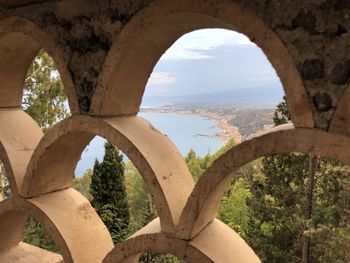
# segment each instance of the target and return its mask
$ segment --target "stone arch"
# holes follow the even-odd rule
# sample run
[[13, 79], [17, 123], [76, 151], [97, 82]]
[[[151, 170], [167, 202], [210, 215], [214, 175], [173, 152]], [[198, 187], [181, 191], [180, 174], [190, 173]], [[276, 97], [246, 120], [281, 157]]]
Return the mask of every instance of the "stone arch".
[[349, 84], [334, 113], [330, 124], [329, 131], [333, 133], [337, 133], [345, 135], [349, 135], [350, 133], [350, 107], [349, 103], [350, 97], [350, 84]]
[[147, 251], [156, 251], [170, 253], [190, 263], [195, 263], [199, 262], [204, 263], [223, 262], [252, 263], [258, 263], [260, 261], [253, 251], [238, 234], [219, 220], [216, 219], [205, 227], [198, 235], [191, 240], [185, 240], [172, 236], [167, 235], [161, 232], [161, 228], [157, 218], [132, 236], [131, 238], [120, 244], [117, 244], [105, 258], [102, 263], [135, 263], [139, 262], [140, 254]]
[[[10, 254], [29, 257], [31, 253], [37, 253], [37, 251], [24, 247], [21, 241], [25, 222], [29, 216], [33, 217], [43, 224], [46, 229], [60, 249], [64, 262], [71, 263], [75, 262], [90, 263], [101, 262], [107, 253], [114, 247], [108, 231], [86, 198], [73, 189], [69, 188], [62, 191], [57, 192], [31, 199], [13, 198], [7, 200], [0, 203], [1, 239], [7, 240], [0, 243], [4, 247], [0, 247], [3, 250], [11, 248]], [[48, 251], [48, 255], [43, 254], [37, 257], [42, 261], [42, 256], [53, 257]], [[12, 256], [5, 253], [1, 253], [0, 258]], [[12, 223], [7, 224], [5, 223], [12, 221]], [[17, 224], [13, 224], [16, 220]], [[10, 238], [10, 242], [6, 239]]]
[[288, 99], [293, 121], [297, 127], [313, 127], [314, 123], [310, 104], [302, 80], [293, 60], [289, 54], [288, 50], [281, 40], [269, 27], [250, 10], [241, 5], [227, 0], [213, 1], [168, 1], [155, 1], [141, 11], [134, 17], [117, 37], [105, 61], [97, 89], [93, 98], [90, 114], [110, 116], [111, 115], [134, 114], [138, 112], [145, 86], [154, 66], [166, 49], [182, 35], [194, 30], [204, 28], [222, 28], [235, 30], [244, 34], [261, 47], [274, 67], [282, 82]]
[[25, 79], [30, 65], [35, 57], [42, 48], [52, 57], [59, 71], [69, 103], [72, 113], [79, 113], [74, 86], [68, 69], [61, 51], [45, 32], [32, 22], [23, 18], [14, 16], [0, 21], [0, 54], [1, 58], [0, 65], [0, 79], [2, 84], [0, 91], [0, 108], [20, 108], [22, 103], [23, 85]]
[[21, 192], [23, 196], [30, 197], [48, 193], [69, 187], [72, 183], [75, 168], [83, 150], [95, 135], [100, 135], [120, 148], [130, 159], [142, 175], [151, 194], [161, 220], [163, 231], [168, 232], [174, 232], [182, 210], [194, 186], [194, 181], [182, 157], [170, 140], [158, 131], [145, 120], [139, 117], [117, 117], [106, 119], [99, 119], [86, 116], [75, 116], [58, 124], [45, 135], [34, 152], [28, 168]]
[[350, 139], [345, 136], [329, 133], [314, 129], [296, 128], [289, 124], [276, 127], [273, 131], [252, 139], [246, 141], [234, 147], [214, 162], [212, 166], [205, 172], [196, 185], [185, 207], [181, 216], [176, 235], [182, 238], [187, 239], [191, 238], [198, 234], [206, 225], [214, 219], [222, 197], [224, 194], [230, 181], [230, 173], [243, 165], [260, 157], [276, 153], [291, 152], [311, 153], [317, 155], [329, 157], [346, 163], [350, 163], [350, 154], [348, 150], [350, 146]]
[[[11, 192], [14, 196], [17, 196], [22, 186], [22, 184], [29, 161], [31, 156], [43, 135], [42, 131], [34, 120], [26, 113], [19, 109], [0, 109], [0, 121], [2, 128], [0, 131], [0, 158], [3, 163], [10, 186]], [[22, 132], [24, 128], [27, 132]]]

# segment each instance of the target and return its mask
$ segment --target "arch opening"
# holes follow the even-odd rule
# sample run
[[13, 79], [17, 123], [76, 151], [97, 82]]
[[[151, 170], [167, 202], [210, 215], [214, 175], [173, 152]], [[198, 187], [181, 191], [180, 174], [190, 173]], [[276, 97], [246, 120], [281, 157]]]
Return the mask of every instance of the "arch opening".
[[[262, 50], [253, 43], [244, 35], [231, 30], [217, 28], [196, 30], [181, 37], [163, 54], [154, 68], [146, 86], [141, 106], [141, 110], [138, 115], [148, 120], [173, 140], [183, 156], [194, 153], [198, 156], [212, 155], [225, 144], [232, 140], [237, 144], [249, 137], [273, 126], [274, 106], [281, 101], [284, 94], [282, 85], [278, 76]], [[291, 122], [290, 114], [286, 121]], [[289, 112], [287, 104], [284, 109]]]
[[97, 135], [85, 148], [76, 169], [76, 175], [73, 181], [73, 187], [81, 193], [88, 199], [107, 227], [115, 244], [122, 242], [149, 223], [158, 216], [150, 193], [142, 176], [127, 155], [111, 143]]
[[[43, 193], [50, 193], [71, 186], [75, 168], [84, 149], [96, 134], [105, 138], [123, 151], [139, 170], [152, 196], [165, 232], [173, 232], [175, 224], [194, 184], [185, 163], [172, 143], [145, 120], [138, 117], [119, 117], [105, 120], [93, 118], [86, 116], [74, 116], [58, 124], [46, 134], [37, 147], [28, 167], [26, 177], [22, 189], [22, 195], [29, 197], [37, 196]], [[170, 197], [174, 195], [178, 196], [176, 200]], [[174, 188], [174, 184], [182, 187]], [[169, 173], [168, 177], [164, 176]]]
[[349, 174], [349, 166], [339, 161], [322, 156], [295, 152], [289, 153], [279, 153], [262, 157], [246, 164], [230, 174], [230, 180], [218, 207], [217, 217], [241, 236], [260, 258], [262, 262], [297, 262], [301, 259], [309, 258], [314, 262], [339, 261], [346, 261], [350, 258], [345, 248], [340, 250], [349, 234], [348, 222]]
[[[290, 100], [290, 105], [293, 121], [299, 127], [313, 127], [313, 120], [309, 102], [297, 69], [293, 65], [293, 61], [283, 43], [273, 31], [251, 12], [239, 4], [224, 1], [217, 3], [218, 7], [214, 11], [211, 7], [211, 2], [198, 4], [190, 2], [179, 5], [170, 1], [153, 3], [133, 18], [124, 31], [116, 40], [105, 62], [105, 69], [101, 76], [101, 88], [97, 89], [91, 110], [91, 114], [113, 115], [134, 114], [138, 112], [145, 86], [152, 69], [167, 48], [183, 35], [194, 30], [206, 28], [220, 28], [234, 30], [245, 34], [262, 48], [268, 57], [282, 81], [287, 96]], [[115, 100], [109, 98], [117, 98], [112, 94], [124, 94]], [[134, 77], [130, 79], [127, 72], [133, 72]], [[128, 83], [126, 85], [117, 86], [121, 83]]]
[[56, 65], [54, 61], [45, 50], [41, 49], [34, 58], [28, 70], [24, 84], [24, 90], [22, 102], [22, 110], [24, 111], [36, 121], [39, 127], [45, 131], [56, 123], [70, 116], [70, 110], [67, 96], [64, 89], [63, 83]]
[[44, 226], [33, 217], [30, 216], [27, 220], [24, 227], [23, 235], [22, 240], [26, 243], [37, 247], [57, 254], [61, 254], [60, 249], [47, 231]]
[[[57, 122], [68, 116], [70, 112], [68, 102], [60, 76], [56, 66], [52, 58], [42, 49], [41, 49], [30, 65], [26, 78], [21, 86], [20, 96], [23, 99], [21, 108], [12, 106], [0, 107], [0, 117], [5, 128], [0, 132], [1, 149], [4, 165], [2, 162], [1, 181], [5, 188], [4, 195], [9, 197], [12, 191], [16, 195], [21, 186], [24, 175], [24, 171], [34, 150], [42, 135], [41, 129], [45, 132], [50, 127]], [[22, 131], [25, 126], [26, 132]], [[6, 85], [3, 92], [6, 92]], [[0, 38], [0, 42], [5, 40]], [[16, 78], [15, 74], [12, 78]], [[7, 171], [5, 175], [5, 167]], [[16, 34], [23, 35], [19, 33], [14, 33]]]
[[57, 69], [61, 75], [69, 101], [69, 106], [74, 113], [78, 111], [76, 98], [72, 80], [66, 64], [63, 60], [63, 54], [50, 39], [51, 38], [34, 23], [22, 17], [13, 16], [3, 19], [0, 23], [1, 32], [0, 37], [0, 47], [2, 71], [0, 73], [0, 78], [2, 82], [2, 86], [0, 92], [0, 109], [17, 109], [21, 108], [23, 96], [23, 89], [26, 77], [31, 64], [42, 48], [48, 53], [56, 63]]
[[11, 197], [12, 194], [10, 186], [9, 181], [4, 165], [0, 159], [0, 201], [4, 200]]

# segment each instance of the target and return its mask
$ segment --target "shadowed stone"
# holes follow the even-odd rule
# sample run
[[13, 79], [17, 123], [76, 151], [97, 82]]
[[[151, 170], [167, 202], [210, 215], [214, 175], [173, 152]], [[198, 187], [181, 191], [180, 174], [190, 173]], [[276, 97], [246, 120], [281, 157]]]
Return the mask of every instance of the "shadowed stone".
[[312, 59], [308, 60], [305, 60], [301, 66], [300, 68], [302, 77], [305, 80], [313, 80], [322, 78], [324, 75], [324, 64], [322, 60], [318, 59]]
[[332, 107], [332, 101], [330, 97], [327, 93], [317, 93], [313, 98], [315, 104], [318, 110], [322, 112], [327, 111]]
[[331, 80], [333, 84], [342, 84], [346, 83], [350, 76], [350, 60], [347, 60], [347, 61], [339, 63], [335, 66], [331, 73]]
[[318, 33], [316, 29], [316, 19], [315, 15], [314, 15], [309, 12], [305, 13], [306, 12], [302, 11], [292, 20], [292, 25], [295, 27], [302, 27], [312, 35]]
[[[260, 261], [246, 243], [230, 228], [215, 218], [222, 197], [231, 181], [232, 171], [255, 159], [278, 152], [299, 152], [326, 156], [346, 163], [350, 163], [350, 89], [344, 90], [350, 78], [349, 17], [350, 0], [315, 0], [293, 1], [269, 0], [134, 0], [72, 1], [0, 0], [0, 157], [6, 169], [13, 197], [0, 202], [0, 262], [23, 263], [61, 261], [61, 257], [21, 243], [24, 225], [29, 213], [43, 224], [59, 247], [65, 263], [138, 262], [139, 253], [152, 250], [169, 252], [189, 262], [251, 263]], [[265, 132], [238, 145], [222, 156], [206, 170], [196, 186], [182, 156], [170, 140], [141, 118], [135, 116], [139, 110], [147, 81], [160, 56], [179, 38], [186, 33], [203, 28], [220, 28], [237, 31], [246, 35], [263, 50], [278, 74], [286, 94], [293, 122]], [[114, 246], [107, 230], [85, 197], [70, 188], [75, 168], [84, 148], [95, 135], [100, 135], [123, 150], [141, 173], [156, 205], [159, 218], [122, 243]], [[44, 48], [56, 63], [69, 100], [72, 117], [57, 124], [44, 135], [34, 121], [21, 110], [23, 83], [30, 65], [38, 51]], [[344, 85], [337, 89], [331, 84]], [[329, 131], [317, 130], [329, 127]]]

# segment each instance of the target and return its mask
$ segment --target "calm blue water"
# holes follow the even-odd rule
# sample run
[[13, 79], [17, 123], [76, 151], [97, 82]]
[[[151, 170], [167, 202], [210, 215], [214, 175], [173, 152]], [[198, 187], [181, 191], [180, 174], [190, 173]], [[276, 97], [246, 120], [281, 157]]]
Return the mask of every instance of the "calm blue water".
[[[218, 132], [215, 121], [198, 116], [192, 115], [186, 115], [162, 113], [141, 113], [138, 115], [151, 122], [153, 126], [169, 137], [178, 148], [182, 155], [185, 156], [191, 148], [199, 155], [202, 156], [210, 151], [212, 153], [217, 151], [223, 144], [217, 137], [198, 136], [198, 134], [213, 136]], [[82, 176], [86, 169], [92, 169], [96, 158], [101, 161], [103, 159], [104, 151], [104, 146], [105, 140], [97, 135], [87, 147], [84, 151], [78, 164], [75, 172], [78, 177]]]

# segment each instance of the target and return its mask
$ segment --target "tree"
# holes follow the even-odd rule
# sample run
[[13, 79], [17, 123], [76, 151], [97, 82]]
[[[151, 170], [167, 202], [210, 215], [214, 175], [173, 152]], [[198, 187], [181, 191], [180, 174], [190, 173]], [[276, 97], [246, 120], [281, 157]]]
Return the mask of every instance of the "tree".
[[249, 208], [245, 200], [251, 196], [251, 194], [247, 182], [244, 178], [238, 178], [233, 180], [221, 201], [218, 214], [218, 218], [225, 223], [239, 234], [244, 238], [246, 234], [246, 231], [249, 220]]
[[138, 171], [132, 163], [129, 160], [125, 165], [125, 180], [130, 213], [129, 234], [130, 235], [134, 233], [146, 225], [155, 218], [157, 217], [157, 212], [155, 207], [152, 201], [152, 198], [144, 181], [142, 177]]
[[90, 202], [93, 198], [90, 193], [90, 187], [91, 183], [92, 171], [89, 169], [85, 171], [82, 177], [73, 179], [73, 188], [78, 191], [83, 195], [84, 195]]
[[[38, 124], [41, 128], [45, 131], [56, 122], [65, 118], [69, 115], [69, 109], [62, 81], [53, 60], [44, 50], [40, 50], [38, 54], [33, 61], [28, 71], [24, 86], [24, 92], [22, 104], [22, 109], [30, 115]], [[0, 180], [3, 184], [2, 192], [1, 194], [7, 197], [11, 194], [6, 175], [6, 174], [0, 159]]]
[[43, 226], [43, 225], [38, 222], [35, 218], [31, 217], [30, 216], [26, 223], [24, 230], [23, 237], [23, 241], [27, 243], [56, 253], [60, 253], [59, 249], [48, 233]]
[[[65, 118], [69, 115], [69, 110], [63, 84], [61, 80], [57, 69], [52, 58], [42, 49], [35, 58], [28, 71], [24, 87], [24, 93], [22, 105], [22, 109], [30, 115], [38, 124], [42, 128], [44, 132], [55, 123]], [[60, 251], [42, 225], [33, 218], [29, 218], [26, 224], [23, 236], [23, 241], [54, 252]], [[2, 176], [6, 179], [6, 174]], [[7, 191], [7, 195], [9, 195], [9, 191]]]
[[69, 110], [67, 102], [67, 98], [65, 94], [63, 84], [53, 60], [44, 50], [41, 50], [34, 60], [29, 69], [25, 80], [23, 101], [22, 106], [23, 110], [29, 114], [38, 124], [41, 128], [45, 131], [55, 123], [65, 118], [69, 115]]
[[115, 146], [109, 142], [106, 142], [104, 146], [105, 148], [105, 154], [102, 162], [97, 161], [96, 159], [91, 180], [90, 193], [93, 196], [92, 205], [107, 227], [115, 243], [123, 241], [127, 237], [130, 218], [124, 176], [123, 157]]
[[0, 160], [0, 201], [1, 201], [10, 197], [11, 195], [11, 193], [8, 180], [6, 176], [5, 169], [3, 163], [2, 164]]
[[279, 103], [276, 107], [276, 109], [274, 113], [273, 121], [275, 125], [275, 126], [287, 123], [291, 121], [291, 117], [290, 112], [289, 112], [287, 103], [286, 96], [283, 96], [282, 102]]
[[[201, 158], [198, 156], [197, 155], [193, 149], [190, 149], [190, 150], [185, 158], [185, 160], [190, 171], [195, 181], [197, 182], [207, 167], [207, 164], [209, 160], [209, 158]], [[209, 153], [205, 156], [208, 157], [210, 156]]]
[[[341, 163], [317, 156], [298, 153], [281, 153], [262, 158], [262, 176], [254, 176], [250, 184], [250, 190], [252, 195], [248, 200], [250, 211], [247, 240], [255, 250], [264, 262], [324, 262], [319, 260], [323, 257], [319, 248], [323, 246], [325, 241], [316, 237], [326, 229], [331, 229], [339, 226], [340, 210], [337, 205], [341, 192], [340, 182], [336, 175], [338, 170], [344, 167]], [[282, 102], [278, 104], [274, 116], [275, 126], [291, 121], [285, 97]]]

